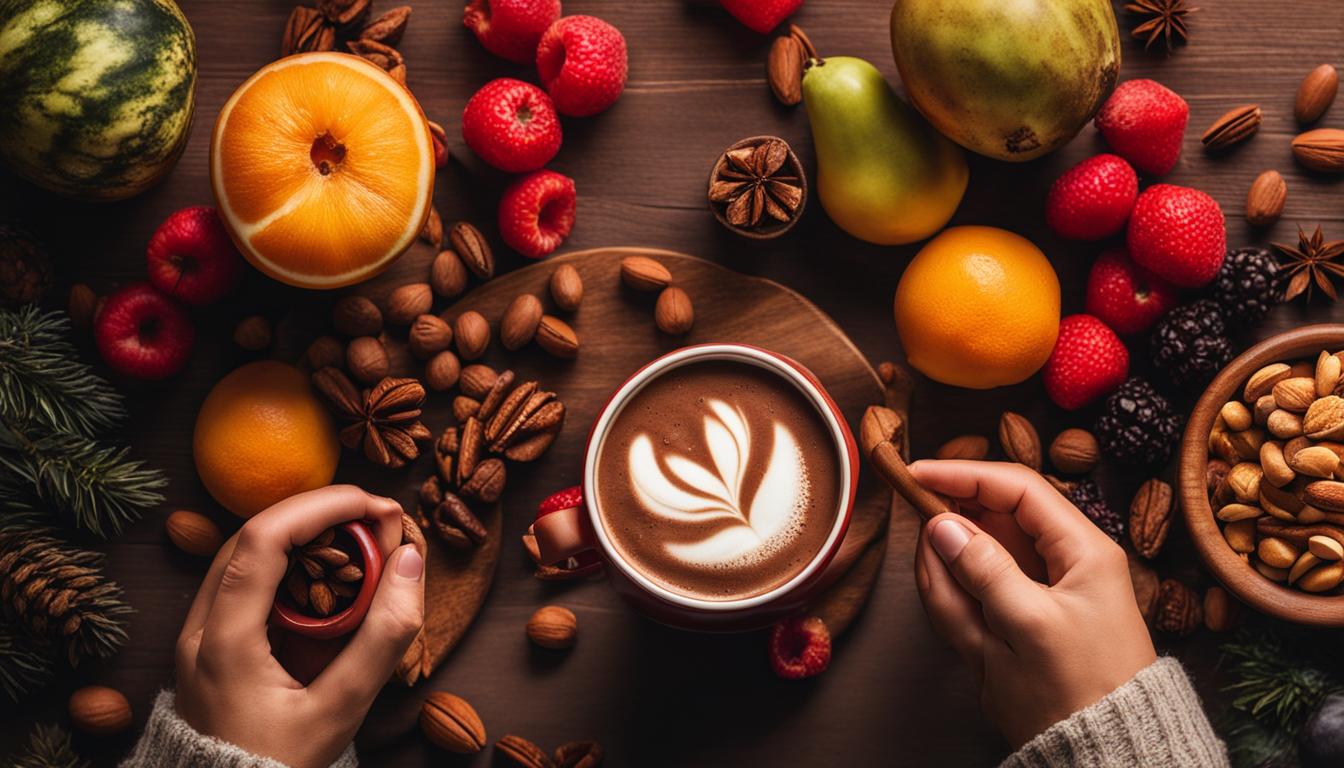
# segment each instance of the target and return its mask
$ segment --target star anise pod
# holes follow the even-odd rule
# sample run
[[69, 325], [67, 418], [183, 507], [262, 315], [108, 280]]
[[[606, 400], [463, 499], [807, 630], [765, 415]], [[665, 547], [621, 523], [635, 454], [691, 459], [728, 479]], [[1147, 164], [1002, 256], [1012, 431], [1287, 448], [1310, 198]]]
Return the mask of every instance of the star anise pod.
[[768, 137], [758, 142], [736, 145], [725, 152], [715, 167], [708, 194], [711, 204], [723, 207], [722, 216], [730, 226], [740, 229], [763, 229], [774, 224], [786, 224], [794, 220], [800, 212], [804, 201], [804, 187], [799, 167], [787, 143], [780, 139]]
[[1344, 265], [1336, 261], [1344, 252], [1344, 240], [1325, 241], [1319, 224], [1310, 237], [1299, 226], [1299, 242], [1295, 247], [1286, 244], [1274, 243], [1274, 247], [1286, 257], [1281, 261], [1284, 277], [1287, 281], [1282, 301], [1291, 301], [1305, 292], [1310, 302], [1313, 282], [1331, 301], [1337, 300], [1337, 292], [1332, 278], [1344, 276]]
[[340, 430], [340, 438], [343, 445], [352, 450], [361, 447], [368, 460], [389, 468], [401, 467], [419, 457], [419, 443], [431, 441], [433, 435], [419, 419], [426, 392], [418, 380], [409, 378], [384, 378], [363, 394], [359, 393], [343, 372], [333, 367], [326, 367], [313, 374], [314, 385], [347, 424]]
[[1186, 6], [1185, 0], [1135, 0], [1124, 5], [1124, 9], [1145, 19], [1132, 30], [1132, 35], [1137, 38], [1146, 38], [1145, 50], [1159, 39], [1163, 40], [1168, 52], [1171, 52], [1175, 44], [1187, 42], [1189, 35], [1185, 17], [1199, 9]]

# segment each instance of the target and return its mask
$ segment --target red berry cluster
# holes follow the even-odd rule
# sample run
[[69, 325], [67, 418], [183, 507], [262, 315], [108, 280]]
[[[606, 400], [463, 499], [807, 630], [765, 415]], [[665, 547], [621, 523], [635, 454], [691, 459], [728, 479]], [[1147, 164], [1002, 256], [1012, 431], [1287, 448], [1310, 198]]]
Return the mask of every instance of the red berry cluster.
[[464, 109], [462, 131], [467, 146], [489, 165], [509, 173], [524, 174], [506, 189], [498, 207], [498, 222], [504, 242], [528, 258], [542, 258], [555, 250], [570, 233], [575, 219], [576, 195], [573, 179], [543, 168], [560, 150], [564, 133], [559, 115], [587, 118], [608, 109], [624, 90], [628, 68], [626, 43], [621, 33], [611, 24], [592, 16], [561, 17], [561, 0], [473, 0], [465, 9], [463, 21], [488, 51], [518, 64], [535, 63], [543, 89], [518, 79], [500, 78], [486, 84], [472, 96]]
[[1114, 152], [1087, 158], [1060, 176], [1051, 188], [1046, 201], [1046, 222], [1058, 236], [1078, 240], [1100, 240], [1124, 233], [1125, 246], [1106, 249], [1093, 264], [1086, 286], [1085, 314], [1064, 317], [1053, 353], [1044, 369], [1044, 380], [1049, 397], [1064, 409], [1078, 409], [1116, 389], [1127, 378], [1129, 354], [1118, 334], [1132, 335], [1145, 331], [1178, 303], [1180, 289], [1204, 286], [1218, 274], [1227, 248], [1224, 216], [1217, 202], [1200, 190], [1158, 182], [1140, 191], [1138, 172], [1153, 176], [1165, 175], [1177, 165], [1190, 107], [1180, 96], [1153, 80], [1141, 79], [1121, 83], [1098, 113], [1094, 124]]
[[135, 283], [110, 294], [98, 311], [94, 326], [95, 343], [104, 361], [117, 372], [140, 379], [157, 380], [176, 374], [187, 364], [195, 340], [194, 324], [182, 306], [201, 307], [217, 302], [233, 290], [241, 276], [243, 262], [214, 207], [194, 206], [175, 211], [156, 229], [147, 246], [148, 282]]

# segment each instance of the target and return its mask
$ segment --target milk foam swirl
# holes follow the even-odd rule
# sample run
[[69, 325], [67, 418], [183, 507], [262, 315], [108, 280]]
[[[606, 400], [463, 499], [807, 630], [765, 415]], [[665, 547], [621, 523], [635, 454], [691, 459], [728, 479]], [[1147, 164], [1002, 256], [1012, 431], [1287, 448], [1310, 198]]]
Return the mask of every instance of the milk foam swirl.
[[[792, 431], [780, 421], [755, 425], [755, 432], [764, 429], [769, 437], [756, 436], [743, 410], [716, 398], [705, 403], [710, 413], [703, 418], [704, 440], [712, 466], [707, 466], [685, 456], [665, 450], [657, 450], [648, 434], [640, 434], [631, 442], [628, 454], [628, 470], [634, 495], [647, 512], [663, 520], [705, 530], [703, 538], [667, 542], [664, 547], [674, 558], [704, 566], [748, 565], [778, 550], [797, 535], [811, 496], [804, 456]], [[748, 480], [760, 476], [759, 484]]]

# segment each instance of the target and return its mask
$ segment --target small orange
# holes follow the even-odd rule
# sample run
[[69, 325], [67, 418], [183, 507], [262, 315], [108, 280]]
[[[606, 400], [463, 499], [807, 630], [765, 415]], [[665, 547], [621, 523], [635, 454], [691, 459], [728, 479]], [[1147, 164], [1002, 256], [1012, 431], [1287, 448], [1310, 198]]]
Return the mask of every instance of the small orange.
[[1055, 271], [1042, 252], [1031, 241], [1005, 230], [984, 226], [960, 226], [947, 229], [925, 245], [907, 267], [896, 289], [894, 308], [896, 327], [910, 364], [930, 378], [946, 384], [981, 389], [1017, 383], [1034, 374], [1049, 358], [1058, 332], [1060, 313], [1060, 285]]
[[221, 216], [241, 252], [259, 270], [280, 281], [305, 288], [335, 288], [364, 280], [380, 272], [412, 244], [429, 216], [434, 182], [434, 149], [426, 120], [415, 98], [383, 70], [358, 56], [333, 52], [314, 52], [287, 57], [265, 66], [243, 83], [222, 107], [213, 132], [210, 154], [211, 183]]
[[274, 361], [257, 361], [236, 369], [215, 384], [203, 403], [197, 417], [193, 441], [193, 451], [197, 472], [209, 493], [229, 511], [245, 519], [294, 494], [328, 485], [335, 474], [340, 448], [333, 421], [312, 390], [307, 376], [291, 365]]

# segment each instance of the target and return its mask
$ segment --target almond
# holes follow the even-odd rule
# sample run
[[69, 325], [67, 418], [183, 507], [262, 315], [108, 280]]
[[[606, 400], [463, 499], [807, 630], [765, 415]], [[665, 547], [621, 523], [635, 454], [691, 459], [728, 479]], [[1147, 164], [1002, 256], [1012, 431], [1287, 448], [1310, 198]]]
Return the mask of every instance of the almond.
[[489, 345], [491, 333], [489, 324], [479, 312], [472, 310], [468, 310], [459, 315], [453, 323], [453, 331], [459, 356], [464, 360], [473, 360], [481, 356]]
[[1278, 171], [1269, 170], [1260, 174], [1253, 182], [1248, 190], [1245, 217], [1252, 226], [1264, 227], [1273, 225], [1281, 216], [1285, 206], [1287, 190], [1286, 183]]
[[375, 303], [365, 296], [349, 295], [337, 300], [332, 309], [332, 323], [335, 330], [340, 334], [351, 337], [366, 336], [376, 336], [381, 332], [383, 325], [383, 315]]
[[1300, 436], [1303, 432], [1303, 418], [1297, 414], [1285, 410], [1277, 409], [1270, 413], [1266, 421], [1266, 428], [1274, 437], [1286, 440]]
[[1227, 433], [1227, 438], [1237, 457], [1244, 461], [1254, 461], [1258, 459], [1259, 451], [1261, 446], [1265, 440], [1264, 430], [1255, 427], [1238, 432]]
[[1307, 484], [1303, 492], [1303, 501], [1324, 511], [1331, 512], [1344, 512], [1344, 482], [1329, 480], [1320, 480]]
[[1323, 351], [1318, 358], [1314, 378], [1317, 397], [1324, 397], [1333, 393], [1341, 377], [1341, 358]]
[[1311, 403], [1303, 419], [1303, 429], [1306, 436], [1314, 440], [1332, 440], [1344, 437], [1344, 398], [1334, 395], [1328, 395]]
[[1226, 481], [1236, 500], [1243, 503], [1252, 504], [1256, 502], [1260, 495], [1260, 487], [1263, 476], [1263, 471], [1259, 464], [1251, 462], [1240, 462], [1231, 468], [1226, 477]]
[[432, 314], [422, 314], [417, 317], [412, 324], [408, 334], [408, 348], [417, 359], [425, 360], [449, 348], [453, 340], [453, 330], [442, 318]]
[[1314, 377], [1295, 377], [1285, 379], [1275, 384], [1272, 389], [1272, 394], [1279, 408], [1295, 413], [1305, 413], [1316, 398]]
[[352, 340], [346, 349], [346, 366], [352, 376], [361, 383], [372, 384], [386, 377], [390, 371], [390, 361], [386, 350], [380, 340], [374, 337], [364, 336]]
[[1298, 579], [1296, 586], [1308, 592], [1323, 592], [1337, 587], [1344, 579], [1344, 562], [1333, 562], [1317, 566]]
[[520, 294], [508, 305], [500, 322], [500, 339], [503, 346], [510, 351], [518, 350], [530, 342], [535, 335], [543, 313], [541, 301], [531, 294]]
[[1326, 479], [1332, 478], [1335, 472], [1340, 467], [1340, 458], [1328, 448], [1317, 446], [1312, 446], [1298, 451], [1288, 463], [1291, 468], [1297, 473], [1312, 477]]
[[1254, 518], [1245, 518], [1229, 522], [1224, 527], [1223, 531], [1225, 539], [1233, 551], [1239, 553], [1248, 553], [1253, 552], [1255, 547], [1256, 525]]
[[801, 85], [803, 66], [806, 57], [801, 43], [791, 35], [776, 37], [770, 49], [767, 60], [767, 79], [772, 91], [777, 99], [786, 106], [794, 106], [802, 101]]
[[1320, 128], [1303, 133], [1294, 138], [1291, 145], [1293, 154], [1300, 164], [1311, 170], [1324, 173], [1344, 173], [1344, 130], [1331, 128]]
[[576, 268], [569, 264], [563, 264], [552, 272], [549, 283], [550, 292], [553, 300], [558, 308], [567, 312], [573, 312], [579, 308], [583, 295], [583, 282]]
[[[420, 239], [436, 248], [441, 247], [443, 240], [443, 227], [441, 218], [436, 207], [431, 205], [426, 222], [419, 235]], [[356, 41], [348, 45], [367, 47], [382, 46], [382, 44], [372, 41]], [[351, 51], [361, 55], [358, 51]], [[390, 45], [385, 48], [391, 49]]]
[[566, 323], [558, 318], [548, 315], [543, 315], [537, 328], [536, 337], [537, 344], [544, 350], [555, 357], [570, 358], [577, 356], [579, 349], [579, 340], [575, 331]]
[[1248, 403], [1254, 403], [1262, 397], [1271, 394], [1273, 387], [1279, 382], [1290, 377], [1293, 369], [1288, 364], [1280, 363], [1273, 363], [1258, 370], [1249, 377], [1244, 389], [1244, 400]]
[[551, 605], [538, 609], [529, 620], [526, 627], [526, 634], [533, 643], [543, 648], [558, 650], [571, 648], [575, 644], [577, 629], [577, 622], [575, 614], [567, 608]]
[[989, 445], [988, 439], [980, 435], [963, 435], [954, 438], [943, 444], [935, 453], [935, 458], [942, 460], [950, 459], [973, 460], [982, 460], [988, 455]]
[[1303, 553], [1294, 564], [1290, 570], [1287, 580], [1289, 584], [1293, 584], [1299, 580], [1302, 576], [1317, 565], [1321, 563], [1321, 559], [1308, 551]]
[[1229, 401], [1221, 408], [1220, 413], [1227, 428], [1233, 431], [1239, 431], [1249, 428], [1253, 423], [1253, 418], [1249, 409], [1242, 403], [1235, 401]]
[[1246, 504], [1237, 502], [1233, 502], [1225, 505], [1218, 510], [1216, 517], [1220, 520], [1228, 523], [1245, 520], [1252, 520], [1259, 517], [1262, 513], [1259, 508]]
[[999, 439], [1004, 452], [1009, 460], [1022, 464], [1038, 472], [1041, 468], [1041, 449], [1039, 437], [1034, 427], [1025, 417], [1013, 412], [1004, 412], [1000, 419], [999, 430]]
[[1252, 410], [1253, 420], [1254, 423], [1262, 426], [1266, 425], [1269, 416], [1273, 411], [1277, 410], [1277, 405], [1274, 400], [1272, 395], [1267, 394], [1259, 398], [1254, 402]]
[[1297, 560], [1300, 554], [1299, 548], [1280, 538], [1274, 537], [1265, 537], [1260, 540], [1257, 547], [1256, 553], [1261, 562], [1275, 568], [1290, 569]]
[[1238, 603], [1222, 588], [1218, 586], [1212, 586], [1205, 592], [1203, 604], [1204, 624], [1207, 629], [1214, 632], [1223, 632], [1231, 630], [1239, 623], [1240, 611]]
[[655, 306], [654, 315], [657, 328], [668, 335], [682, 335], [690, 330], [694, 322], [694, 310], [689, 296], [681, 287], [669, 286], [660, 293]]
[[[430, 312], [433, 300], [433, 291], [428, 283], [415, 283], [400, 286], [392, 291], [387, 300], [385, 315], [387, 321], [394, 325], [407, 326], [418, 316]], [[362, 335], [375, 335], [370, 332]]]
[[224, 537], [217, 525], [209, 518], [200, 513], [187, 510], [178, 510], [171, 513], [165, 520], [165, 531], [171, 542], [179, 549], [188, 554], [198, 557], [213, 557], [222, 545]]
[[452, 351], [445, 350], [436, 354], [427, 362], [425, 372], [426, 385], [433, 391], [446, 391], [450, 389], [458, 382], [460, 375], [460, 363], [456, 355]]
[[1097, 441], [1091, 433], [1082, 429], [1072, 428], [1062, 431], [1052, 442], [1048, 451], [1052, 465], [1059, 471], [1066, 474], [1083, 475], [1092, 471], [1100, 460], [1100, 453]]
[[421, 729], [428, 739], [441, 748], [454, 753], [467, 754], [480, 752], [486, 743], [486, 732], [480, 717], [469, 703], [460, 697], [446, 692], [431, 692], [424, 702], [419, 719]]
[[500, 376], [493, 368], [483, 364], [471, 364], [462, 369], [459, 383], [461, 392], [465, 396], [479, 400], [488, 394]]
[[1263, 479], [1276, 487], [1283, 487], [1295, 479], [1295, 473], [1287, 463], [1281, 444], [1273, 441], [1268, 441], [1261, 445], [1260, 462], [1263, 473]]
[[446, 298], [453, 298], [461, 294], [466, 288], [468, 280], [468, 273], [467, 268], [458, 254], [450, 249], [438, 253], [431, 266], [430, 283], [432, 288], [435, 293]]
[[1201, 137], [1202, 142], [1208, 151], [1218, 151], [1242, 142], [1250, 138], [1258, 129], [1262, 121], [1262, 110], [1258, 105], [1251, 104], [1235, 107], [1214, 121]]
[[1304, 77], [1298, 88], [1294, 108], [1294, 116], [1300, 122], [1305, 124], [1317, 121], [1331, 105], [1336, 95], [1338, 87], [1338, 75], [1334, 66], [1327, 64], [1321, 64]]
[[68, 703], [68, 709], [72, 724], [79, 730], [93, 735], [110, 735], [126, 730], [132, 723], [132, 710], [129, 702], [122, 693], [110, 687], [94, 685], [78, 689], [71, 694]]
[[1319, 535], [1309, 536], [1307, 546], [1310, 553], [1320, 559], [1328, 561], [1339, 561], [1344, 559], [1344, 545], [1338, 540], [1329, 536]]
[[671, 275], [669, 270], [659, 262], [651, 258], [643, 256], [629, 256], [621, 260], [620, 270], [622, 281], [632, 289], [649, 292], [659, 291], [669, 286], [671, 281]]
[[1272, 485], [1262, 483], [1260, 489], [1260, 500], [1261, 506], [1268, 510], [1276, 508], [1286, 513], [1290, 517], [1302, 509], [1305, 504], [1296, 492], [1296, 488], [1277, 488]]

